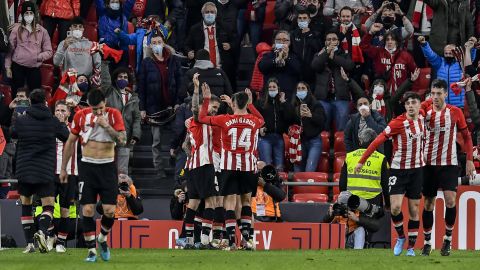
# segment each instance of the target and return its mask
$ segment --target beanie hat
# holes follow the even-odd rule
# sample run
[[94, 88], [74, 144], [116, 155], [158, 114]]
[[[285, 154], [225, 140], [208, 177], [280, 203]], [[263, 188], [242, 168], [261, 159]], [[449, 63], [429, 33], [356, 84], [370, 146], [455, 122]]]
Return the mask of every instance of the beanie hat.
[[28, 11], [32, 11], [34, 14], [36, 10], [36, 7], [34, 3], [30, 1], [25, 1], [22, 5], [21, 10], [22, 18], [24, 14]]
[[210, 60], [210, 55], [208, 51], [204, 49], [201, 49], [197, 51], [195, 56], [195, 60]]

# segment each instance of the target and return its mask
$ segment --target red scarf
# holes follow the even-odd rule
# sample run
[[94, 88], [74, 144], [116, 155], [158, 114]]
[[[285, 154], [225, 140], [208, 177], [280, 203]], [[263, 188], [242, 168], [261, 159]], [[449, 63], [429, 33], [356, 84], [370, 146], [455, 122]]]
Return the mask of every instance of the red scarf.
[[288, 131], [289, 141], [290, 142], [288, 152], [288, 157], [291, 163], [300, 163], [302, 159], [301, 135], [302, 131], [302, 127], [298, 125], [294, 125], [290, 126]]
[[[352, 60], [356, 63], [364, 63], [364, 60], [362, 51], [359, 45], [360, 45], [361, 40], [359, 32], [355, 25], [352, 22], [351, 26], [352, 36], [351, 44], [352, 42], [352, 52], [351, 50]], [[347, 53], [349, 53], [349, 45], [347, 40], [346, 37], [342, 40], [341, 45], [343, 50]], [[345, 28], [349, 29], [349, 26], [346, 26], [342, 24], [340, 26], [340, 31], [343, 32]]]
[[419, 29], [420, 28], [420, 24], [423, 14], [423, 12], [425, 12], [427, 17], [427, 20], [431, 20], [433, 17], [433, 12], [432, 8], [423, 2], [423, 0], [416, 0], [415, 7], [412, 18], [412, 23], [415, 29]]
[[97, 52], [102, 52], [103, 54], [103, 59], [105, 60], [109, 57], [111, 57], [117, 64], [121, 59], [123, 54], [123, 50], [119, 50], [113, 49], [106, 45], [107, 44], [102, 44], [102, 49], [100, 49], [100, 44], [97, 42], [92, 42], [92, 46], [90, 49], [90, 54], [92, 54], [92, 55]]
[[379, 95], [373, 94], [372, 97], [373, 98], [372, 103], [372, 109], [376, 110], [378, 112], [383, 116], [385, 117], [386, 115], [386, 109], [384, 99], [384, 95]]
[[78, 102], [83, 94], [78, 87], [76, 82], [77, 76], [77, 71], [71, 68], [63, 74], [59, 86], [55, 92], [54, 96], [49, 100], [48, 105], [52, 108], [58, 100], [66, 100], [67, 98], [71, 98], [78, 103]]

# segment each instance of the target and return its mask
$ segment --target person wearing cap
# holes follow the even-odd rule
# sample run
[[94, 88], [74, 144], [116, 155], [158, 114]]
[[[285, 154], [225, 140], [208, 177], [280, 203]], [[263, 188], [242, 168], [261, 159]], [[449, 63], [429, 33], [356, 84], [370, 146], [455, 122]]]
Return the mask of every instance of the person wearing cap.
[[53, 53], [50, 38], [47, 31], [38, 22], [36, 18], [36, 6], [33, 2], [27, 1], [22, 4], [21, 21], [19, 24], [15, 24], [9, 36], [10, 50], [7, 54], [5, 60], [6, 76], [12, 79], [12, 96], [15, 96], [17, 89], [23, 87], [26, 82], [29, 89], [32, 90], [41, 87], [41, 78], [40, 67], [43, 62], [51, 58]]
[[[152, 55], [144, 59], [141, 63], [137, 78], [138, 78], [137, 90], [140, 100], [139, 106], [142, 119], [159, 112], [174, 108], [175, 109], [183, 102], [183, 98], [179, 94], [182, 73], [181, 72], [181, 66], [179, 57], [171, 53], [165, 46], [165, 38], [161, 31], [155, 31], [151, 38], [149, 46], [152, 52]], [[155, 168], [161, 177], [165, 175], [162, 167], [161, 160], [162, 155], [161, 151], [160, 132], [161, 127], [157, 125], [151, 125], [153, 141], [152, 147], [153, 157], [153, 163]]]

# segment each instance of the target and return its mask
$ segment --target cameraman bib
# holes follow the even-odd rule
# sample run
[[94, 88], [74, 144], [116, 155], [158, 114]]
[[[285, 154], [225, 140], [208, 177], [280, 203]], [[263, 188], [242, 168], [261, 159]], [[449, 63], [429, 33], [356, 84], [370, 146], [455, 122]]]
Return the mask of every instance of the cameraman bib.
[[382, 166], [385, 156], [379, 152], [375, 151], [364, 164], [359, 174], [355, 174], [355, 167], [358, 163], [366, 149], [358, 149], [358, 150], [347, 153], [345, 161], [347, 168], [347, 190], [353, 194], [365, 199], [372, 199], [382, 192], [381, 181]]

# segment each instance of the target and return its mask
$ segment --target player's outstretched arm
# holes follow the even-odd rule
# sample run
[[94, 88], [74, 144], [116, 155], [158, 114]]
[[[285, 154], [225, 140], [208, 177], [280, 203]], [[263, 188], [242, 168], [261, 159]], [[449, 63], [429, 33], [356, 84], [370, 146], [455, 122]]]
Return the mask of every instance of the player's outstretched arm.
[[245, 91], [247, 94], [249, 98], [248, 103], [247, 109], [254, 115], [258, 118], [260, 119], [261, 123], [262, 127], [264, 123], [264, 119], [260, 112], [257, 110], [253, 104], [252, 92], [251, 91], [249, 88], [246, 88]]
[[380, 135], [377, 136], [377, 137], [369, 146], [365, 152], [363, 154], [356, 167], [355, 166], [355, 170], [357, 173], [360, 172], [360, 171], [363, 166], [363, 165], [373, 152], [382, 144], [386, 141], [387, 141], [388, 137], [384, 130]]

